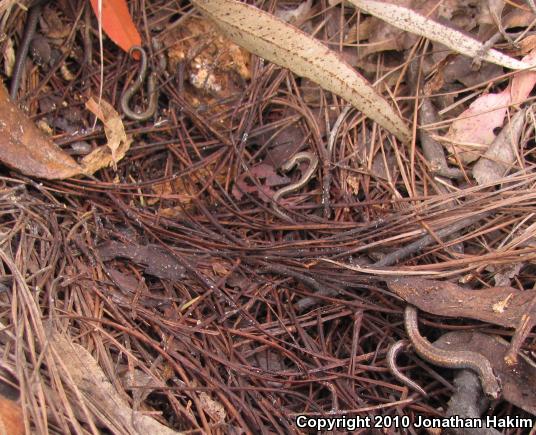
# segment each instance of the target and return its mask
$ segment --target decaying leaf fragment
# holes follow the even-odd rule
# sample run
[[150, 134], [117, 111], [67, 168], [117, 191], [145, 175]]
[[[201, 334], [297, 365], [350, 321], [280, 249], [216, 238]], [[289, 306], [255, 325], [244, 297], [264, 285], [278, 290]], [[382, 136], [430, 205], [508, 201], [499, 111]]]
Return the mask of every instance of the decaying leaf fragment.
[[232, 128], [233, 118], [228, 115], [234, 110], [233, 105], [236, 98], [244, 93], [244, 90], [251, 78], [250, 58], [251, 54], [228, 39], [216, 28], [211, 20], [192, 15], [181, 20], [181, 25], [169, 29], [161, 35], [162, 46], [167, 47], [168, 70], [171, 74], [175, 74], [179, 71], [184, 71], [184, 77], [191, 86], [185, 85], [181, 92], [182, 97], [193, 107], [197, 109], [202, 109], [205, 121], [209, 123], [211, 128], [222, 132]]
[[283, 67], [287, 68], [298, 75], [309, 79], [350, 102], [355, 107], [404, 142], [408, 142], [411, 136], [406, 123], [390, 105], [369, 83], [334, 52], [307, 34], [271, 15], [254, 7], [232, 0], [193, 0], [194, 4], [208, 17], [212, 19], [224, 34], [236, 43], [253, 53]]
[[22, 409], [20, 403], [10, 400], [2, 395], [0, 395], [0, 434], [4, 435], [21, 435], [25, 434], [24, 422]]
[[143, 245], [131, 244], [127, 245], [118, 241], [109, 241], [100, 245], [97, 249], [97, 251], [103, 261], [108, 261], [115, 258], [126, 258], [131, 260], [137, 264], [142, 264], [146, 273], [160, 278], [178, 281], [184, 277], [185, 269], [172, 255], [161, 247], [154, 245]]

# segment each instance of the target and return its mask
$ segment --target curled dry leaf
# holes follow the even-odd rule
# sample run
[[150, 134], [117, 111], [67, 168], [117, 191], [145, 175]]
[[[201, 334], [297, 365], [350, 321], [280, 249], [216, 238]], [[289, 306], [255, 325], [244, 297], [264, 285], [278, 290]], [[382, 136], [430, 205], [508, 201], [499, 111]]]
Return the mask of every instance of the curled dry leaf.
[[300, 76], [305, 77], [347, 100], [359, 110], [404, 142], [408, 142], [411, 135], [406, 123], [390, 105], [369, 83], [334, 52], [310, 36], [277, 18], [254, 7], [232, 0], [192, 0], [196, 7], [213, 20], [223, 33], [237, 44], [259, 56], [288, 69]]
[[81, 161], [84, 167], [84, 173], [91, 174], [101, 168], [113, 165], [115, 169], [118, 162], [123, 158], [130, 147], [131, 142], [131, 138], [127, 136], [120, 116], [110, 104], [103, 100], [98, 103], [95, 99], [91, 98], [85, 105], [97, 118], [103, 122], [106, 136], [108, 141], [106, 147], [99, 147]]
[[20, 171], [25, 175], [48, 179], [64, 179], [83, 173], [83, 169], [77, 164], [75, 160], [62, 150], [49, 139], [35, 125], [10, 99], [4, 86], [0, 83], [0, 160], [8, 166]]
[[493, 49], [487, 49], [481, 42], [447, 26], [441, 24], [407, 8], [387, 3], [371, 0], [348, 0], [351, 4], [364, 11], [379, 18], [392, 25], [401, 29], [427, 38], [440, 43], [459, 53], [503, 66], [512, 69], [522, 69], [529, 68], [530, 64], [515, 59]]

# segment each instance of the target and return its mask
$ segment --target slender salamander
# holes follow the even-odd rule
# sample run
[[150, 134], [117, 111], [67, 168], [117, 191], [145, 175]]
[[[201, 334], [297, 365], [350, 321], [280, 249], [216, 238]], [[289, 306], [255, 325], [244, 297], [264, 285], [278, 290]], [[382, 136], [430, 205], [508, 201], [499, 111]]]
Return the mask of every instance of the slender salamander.
[[135, 51], [139, 51], [141, 58], [141, 64], [138, 76], [130, 87], [126, 89], [121, 97], [120, 102], [121, 108], [123, 112], [129, 119], [134, 120], [143, 121], [152, 117], [156, 112], [158, 100], [158, 92], [155, 73], [151, 72], [147, 81], [147, 91], [149, 99], [149, 102], [146, 110], [142, 112], [136, 112], [129, 107], [130, 100], [136, 92], [140, 89], [144, 82], [147, 74], [148, 65], [147, 52], [140, 46], [135, 46], [130, 49], [129, 54], [131, 54]]
[[403, 374], [399, 369], [396, 363], [397, 358], [399, 353], [404, 350], [408, 348], [412, 344], [407, 340], [400, 340], [390, 346], [386, 358], [387, 365], [391, 373], [400, 381], [411, 389], [416, 391], [420, 394], [426, 397], [427, 395], [426, 391], [415, 382], [408, 377]]
[[501, 388], [498, 379], [494, 374], [489, 360], [480, 353], [469, 351], [447, 351], [434, 346], [427, 339], [420, 335], [418, 327], [418, 321], [417, 308], [411, 305], [407, 305], [404, 318], [406, 331], [413, 347], [418, 355], [427, 361], [433, 364], [441, 367], [457, 369], [470, 369], [477, 373], [480, 379], [484, 393], [494, 399], [499, 397]]
[[277, 203], [283, 196], [298, 190], [307, 184], [314, 174], [318, 165], [318, 158], [313, 152], [299, 152], [289, 159], [280, 169], [284, 172], [288, 172], [301, 162], [305, 161], [309, 161], [309, 166], [303, 173], [301, 177], [297, 182], [284, 187], [277, 191], [273, 196], [273, 208], [280, 216], [286, 220], [292, 221], [285, 213], [280, 210]]

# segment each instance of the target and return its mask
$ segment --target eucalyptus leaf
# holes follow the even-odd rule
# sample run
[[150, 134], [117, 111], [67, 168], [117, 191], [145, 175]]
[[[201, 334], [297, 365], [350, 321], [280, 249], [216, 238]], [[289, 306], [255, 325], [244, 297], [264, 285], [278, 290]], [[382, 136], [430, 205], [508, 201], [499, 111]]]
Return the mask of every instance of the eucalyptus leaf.
[[194, 4], [204, 15], [213, 20], [218, 27], [229, 39], [251, 52], [278, 65], [287, 68], [298, 75], [310, 79], [325, 89], [338, 95], [404, 142], [409, 142], [411, 135], [406, 123], [384, 98], [372, 87], [370, 83], [335, 53], [317, 40], [298, 29], [271, 15], [252, 6], [232, 0], [192, 0]]
[[459, 31], [437, 22], [407, 8], [388, 3], [371, 0], [347, 0], [356, 7], [394, 26], [411, 33], [419, 35], [440, 43], [461, 54], [486, 61], [512, 69], [523, 69], [530, 68], [531, 65], [508, 56], [496, 50], [487, 47], [479, 41]]

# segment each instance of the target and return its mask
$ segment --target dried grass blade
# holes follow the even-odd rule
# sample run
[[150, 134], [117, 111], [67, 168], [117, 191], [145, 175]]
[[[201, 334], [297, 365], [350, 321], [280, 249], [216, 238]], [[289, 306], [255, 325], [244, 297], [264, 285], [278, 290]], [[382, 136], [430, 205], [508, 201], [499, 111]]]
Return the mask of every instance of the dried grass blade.
[[257, 55], [290, 70], [300, 76], [308, 78], [328, 90], [347, 100], [355, 107], [404, 142], [408, 142], [411, 136], [406, 123], [383, 97], [360, 75], [334, 52], [307, 34], [275, 17], [254, 7], [232, 0], [193, 0], [194, 5], [205, 15], [213, 20], [222, 32], [237, 44]]

